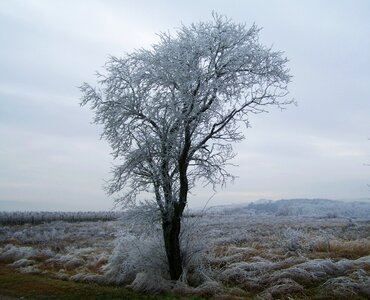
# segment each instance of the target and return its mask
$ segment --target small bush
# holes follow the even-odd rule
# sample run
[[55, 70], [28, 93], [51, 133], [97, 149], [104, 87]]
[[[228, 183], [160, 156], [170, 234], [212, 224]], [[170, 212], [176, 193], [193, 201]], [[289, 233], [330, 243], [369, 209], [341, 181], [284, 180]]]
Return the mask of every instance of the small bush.
[[158, 235], [153, 237], [144, 236], [138, 237], [130, 235], [125, 232], [121, 232], [115, 243], [115, 246], [113, 252], [108, 261], [108, 263], [104, 268], [107, 278], [112, 282], [129, 284], [135, 280], [137, 274], [142, 272], [152, 274], [160, 274], [163, 278], [168, 278], [168, 273], [167, 264], [163, 241]]

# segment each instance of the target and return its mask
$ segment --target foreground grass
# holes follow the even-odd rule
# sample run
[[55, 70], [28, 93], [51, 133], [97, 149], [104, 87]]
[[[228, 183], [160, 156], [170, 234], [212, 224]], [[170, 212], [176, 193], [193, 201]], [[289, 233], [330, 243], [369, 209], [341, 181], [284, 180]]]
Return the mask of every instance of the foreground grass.
[[130, 299], [137, 300], [141, 299], [150, 300], [170, 299], [187, 300], [196, 300], [201, 298], [191, 297], [185, 297], [171, 294], [165, 295], [154, 295], [140, 294], [121, 287], [115, 286], [81, 283], [55, 279], [42, 275], [22, 274], [17, 272], [13, 269], [0, 263], [0, 300], [3, 296], [12, 297], [22, 297], [25, 299], [61, 299], [70, 300], [87, 299], [91, 300], [106, 299]]

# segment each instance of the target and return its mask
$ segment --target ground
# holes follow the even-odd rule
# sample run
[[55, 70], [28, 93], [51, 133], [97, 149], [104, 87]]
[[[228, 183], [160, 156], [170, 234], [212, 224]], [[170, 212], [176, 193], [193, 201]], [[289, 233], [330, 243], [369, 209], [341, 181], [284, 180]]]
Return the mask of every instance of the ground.
[[78, 283], [71, 281], [65, 281], [51, 278], [47, 276], [43, 275], [24, 274], [16, 272], [12, 268], [0, 263], [0, 299], [18, 299], [22, 297], [22, 299], [64, 299], [68, 300], [81, 299], [97, 300], [104, 299], [121, 299], [145, 299], [149, 300], [172, 299], [198, 299], [194, 297], [182, 297], [170, 294], [168, 295], [149, 295], [141, 293], [137, 293], [121, 287], [110, 285], [102, 285], [91, 283]]
[[[370, 220], [366, 218], [253, 215], [219, 212], [204, 214], [191, 214], [186, 217], [184, 227], [187, 233], [183, 238], [190, 258], [197, 257], [188, 267], [188, 274], [182, 283], [168, 282], [153, 258], [155, 253], [160, 247], [153, 240], [141, 238], [132, 239], [133, 235], [145, 229], [136, 227], [128, 230], [122, 221], [106, 221], [74, 222], [56, 221], [34, 225], [26, 224], [0, 227], [0, 295], [18, 297], [23, 296], [29, 299], [121, 299], [164, 299], [164, 295], [169, 299], [209, 298], [220, 299], [369, 299], [370, 293]], [[150, 296], [155, 292], [163, 294]], [[129, 283], [129, 289], [123, 287]]]

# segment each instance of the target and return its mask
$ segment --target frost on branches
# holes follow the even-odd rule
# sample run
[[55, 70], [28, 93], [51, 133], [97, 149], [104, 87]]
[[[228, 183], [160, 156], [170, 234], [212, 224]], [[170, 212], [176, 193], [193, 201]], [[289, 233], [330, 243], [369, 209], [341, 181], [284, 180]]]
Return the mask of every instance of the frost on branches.
[[124, 192], [119, 201], [126, 204], [135, 204], [138, 195], [143, 192], [151, 193], [160, 213], [170, 275], [172, 279], [178, 279], [182, 271], [182, 266], [179, 236], [183, 211], [187, 203], [188, 194], [198, 181], [214, 185], [223, 184], [233, 176], [226, 170], [227, 163], [234, 155], [231, 143], [242, 140], [244, 125], [248, 126], [248, 116], [253, 113], [264, 112], [269, 105], [283, 106], [292, 102], [283, 98], [288, 94], [287, 87], [290, 77], [283, 54], [260, 44], [258, 38], [260, 29], [255, 26], [248, 28], [243, 24], [236, 24], [225, 17], [214, 14], [212, 22], [201, 22], [180, 28], [174, 35], [163, 33], [159, 35], [159, 42], [148, 49], [140, 49], [121, 58], [111, 57], [105, 66], [106, 72], [98, 75], [98, 89], [86, 84], [82, 85], [82, 105], [90, 104], [95, 113], [95, 122], [104, 125], [103, 135], [110, 143], [117, 163], [108, 190], [109, 194]]

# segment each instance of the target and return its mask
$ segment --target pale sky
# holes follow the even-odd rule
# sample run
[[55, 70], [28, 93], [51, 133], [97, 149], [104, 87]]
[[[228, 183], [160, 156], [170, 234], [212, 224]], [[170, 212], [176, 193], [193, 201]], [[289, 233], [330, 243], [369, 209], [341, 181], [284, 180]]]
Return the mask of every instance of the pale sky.
[[[101, 128], [91, 123], [93, 114], [88, 108], [79, 106], [80, 91], [77, 87], [85, 81], [95, 85], [95, 71], [101, 71], [110, 54], [118, 57], [137, 48], [147, 48], [158, 40], [156, 33], [163, 31], [174, 32], [176, 27], [193, 22], [210, 20], [212, 11], [225, 15], [237, 22], [263, 27], [260, 38], [265, 45], [273, 45], [274, 50], [282, 50], [290, 60], [289, 65], [293, 76], [289, 95], [298, 102], [298, 106], [291, 106], [282, 112], [274, 108], [267, 114], [252, 116], [251, 121], [252, 128], [245, 131], [246, 139], [234, 147], [239, 154], [233, 162], [240, 166], [231, 170], [238, 177], [234, 183], [218, 191], [208, 205], [246, 202], [259, 199], [304, 198], [354, 199], [369, 198], [370, 168], [363, 165], [370, 162], [370, 30], [370, 1], [359, 1], [260, 1], [213, 0], [199, 1], [113, 1], [1, 0], [0, 7], [0, 210], [110, 210], [113, 206], [112, 200], [101, 190], [105, 180], [109, 179], [112, 162], [109, 145], [100, 138]], [[190, 207], [201, 207], [214, 194], [210, 189], [199, 186], [189, 198]]]

